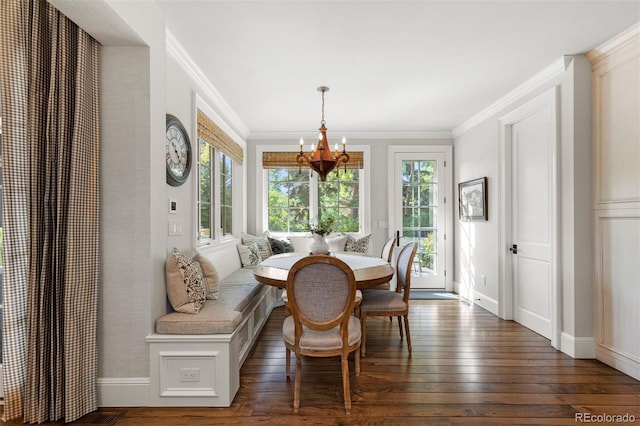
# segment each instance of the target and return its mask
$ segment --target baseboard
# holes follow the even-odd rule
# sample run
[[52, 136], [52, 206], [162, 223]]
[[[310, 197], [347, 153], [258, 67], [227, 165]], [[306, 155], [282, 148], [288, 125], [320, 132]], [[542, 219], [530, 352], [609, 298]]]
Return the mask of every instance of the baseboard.
[[484, 294], [474, 290], [473, 293], [473, 302], [478, 305], [490, 312], [499, 317], [499, 306], [498, 301]]
[[596, 353], [596, 358], [600, 361], [632, 377], [637, 380], [640, 380], [640, 363], [608, 348], [599, 344], [595, 349]]
[[560, 350], [564, 353], [576, 359], [595, 359], [595, 339], [592, 337], [576, 337], [563, 332], [562, 331], [560, 338]]
[[137, 378], [98, 378], [97, 382], [98, 404], [99, 407], [124, 407], [149, 406], [149, 394], [150, 380], [147, 376]]

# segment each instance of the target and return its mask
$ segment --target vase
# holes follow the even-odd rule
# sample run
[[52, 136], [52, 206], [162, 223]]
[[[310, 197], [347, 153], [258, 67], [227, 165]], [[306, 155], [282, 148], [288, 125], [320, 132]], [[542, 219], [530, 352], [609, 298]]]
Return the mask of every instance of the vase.
[[328, 254], [329, 250], [329, 246], [324, 235], [317, 234], [313, 234], [313, 241], [310, 246], [311, 254]]

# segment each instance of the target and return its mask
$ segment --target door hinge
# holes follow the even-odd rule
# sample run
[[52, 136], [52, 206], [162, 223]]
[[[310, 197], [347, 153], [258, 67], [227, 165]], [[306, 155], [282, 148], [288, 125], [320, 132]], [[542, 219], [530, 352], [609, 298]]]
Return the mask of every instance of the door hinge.
[[446, 270], [444, 270], [444, 277], [446, 277]]
[[447, 233], [443, 234], [444, 240], [446, 240], [446, 234]]
[[445, 159], [444, 163], [444, 167], [446, 167], [446, 163], [447, 164]]
[[444, 196], [444, 204], [446, 204], [447, 200], [446, 196], [445, 198]]

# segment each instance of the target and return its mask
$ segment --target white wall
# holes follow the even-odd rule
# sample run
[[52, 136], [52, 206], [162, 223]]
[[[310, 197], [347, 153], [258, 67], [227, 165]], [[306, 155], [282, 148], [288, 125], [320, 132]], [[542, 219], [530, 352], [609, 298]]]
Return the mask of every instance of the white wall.
[[[454, 171], [456, 183], [484, 176], [489, 177], [489, 221], [466, 223], [459, 221], [456, 208], [456, 243], [455, 282], [462, 289], [472, 289], [478, 304], [498, 314], [500, 272], [498, 268], [498, 260], [501, 250], [507, 251], [507, 247], [500, 247], [498, 239], [501, 223], [498, 213], [499, 178], [499, 117], [512, 110], [553, 86], [559, 86], [560, 90], [560, 195], [560, 285], [562, 290], [561, 307], [561, 331], [572, 338], [593, 337], [592, 248], [591, 214], [588, 208], [591, 191], [591, 152], [590, 143], [591, 133], [589, 63], [583, 55], [574, 56], [565, 71], [537, 85], [502, 107], [476, 125], [455, 138]], [[479, 275], [487, 275], [487, 285], [480, 284]], [[571, 352], [567, 347], [562, 349]]]

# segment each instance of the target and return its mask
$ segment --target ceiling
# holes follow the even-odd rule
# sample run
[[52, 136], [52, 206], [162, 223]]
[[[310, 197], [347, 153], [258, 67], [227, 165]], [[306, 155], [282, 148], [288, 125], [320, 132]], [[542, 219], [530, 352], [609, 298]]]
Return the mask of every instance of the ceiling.
[[332, 89], [325, 95], [325, 117], [330, 134], [393, 134], [450, 131], [480, 112], [544, 68], [565, 55], [584, 53], [613, 37], [640, 20], [640, 1], [369, 1], [357, 0], [335, 1], [222, 1], [156, 0], [166, 16], [168, 30], [200, 69], [245, 126], [249, 137], [261, 137], [284, 132], [293, 134], [315, 132], [321, 119], [321, 94], [315, 89], [324, 84]]

